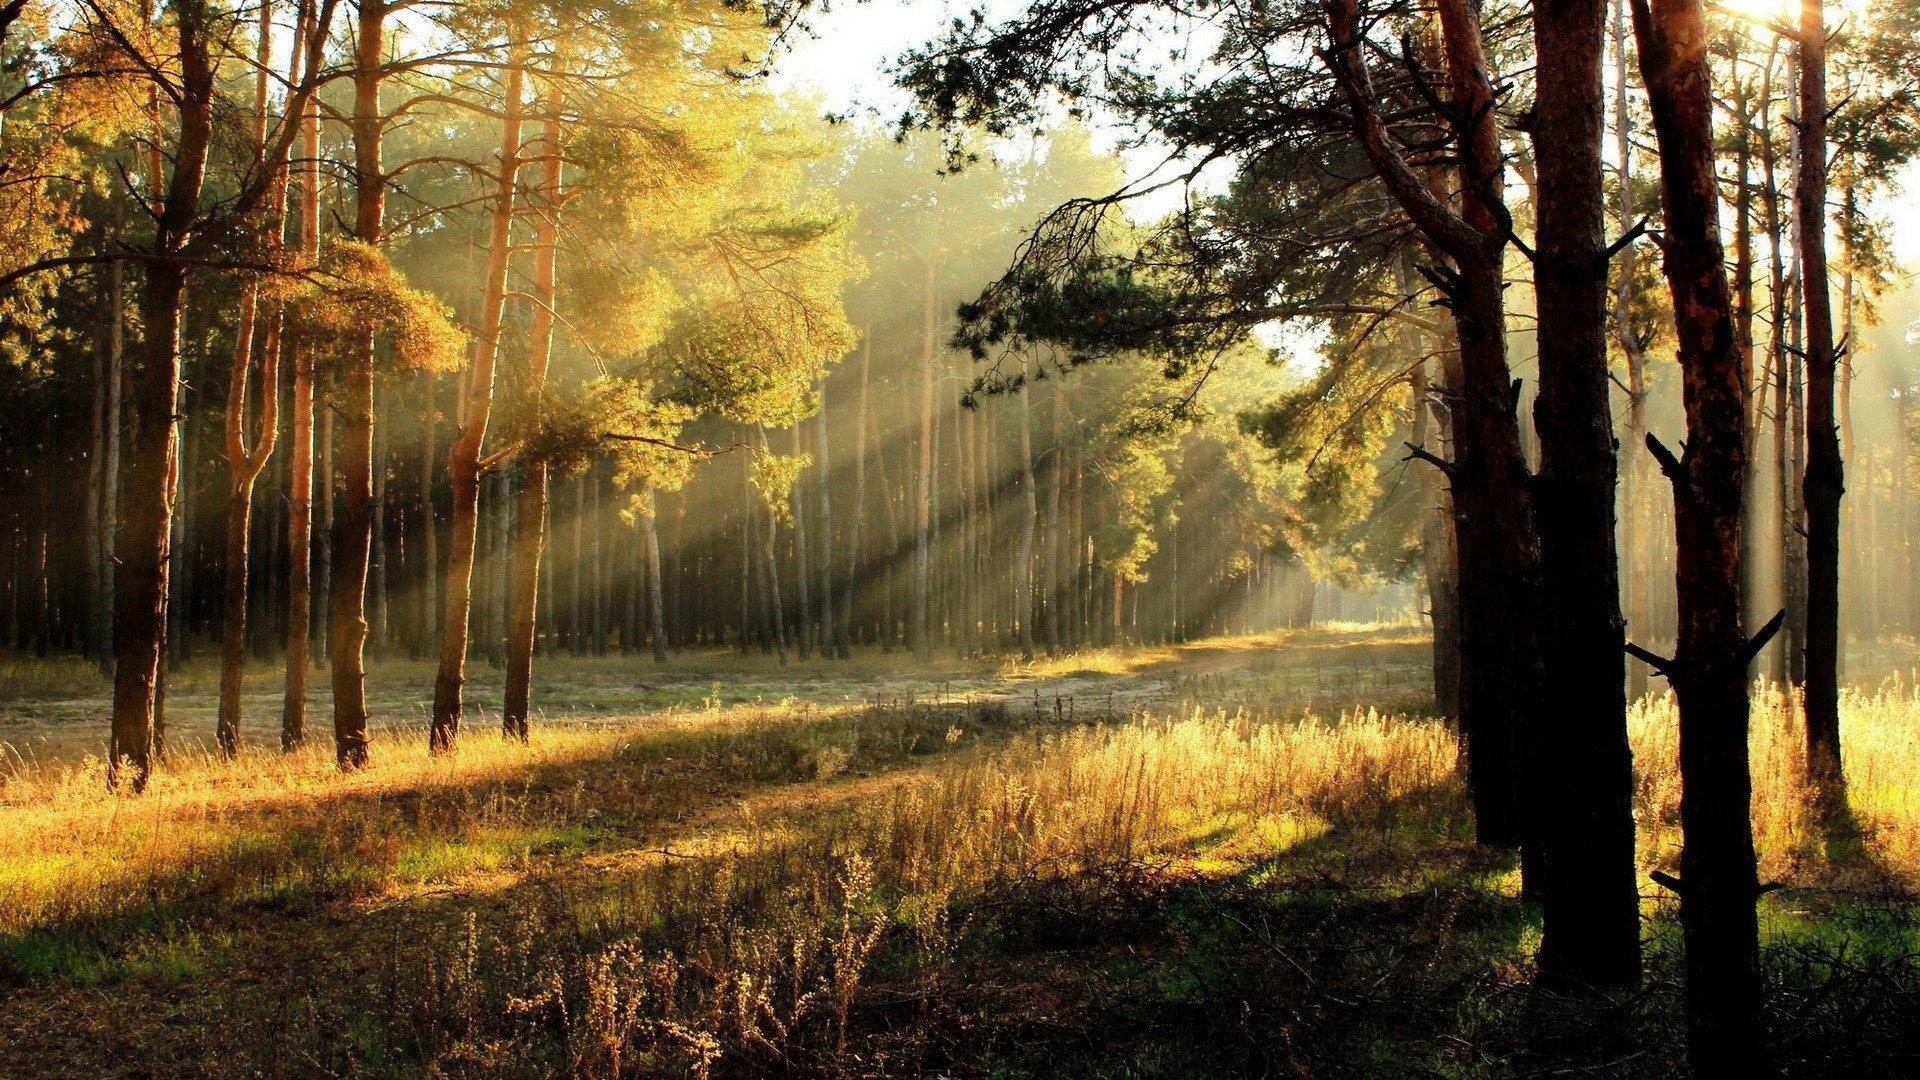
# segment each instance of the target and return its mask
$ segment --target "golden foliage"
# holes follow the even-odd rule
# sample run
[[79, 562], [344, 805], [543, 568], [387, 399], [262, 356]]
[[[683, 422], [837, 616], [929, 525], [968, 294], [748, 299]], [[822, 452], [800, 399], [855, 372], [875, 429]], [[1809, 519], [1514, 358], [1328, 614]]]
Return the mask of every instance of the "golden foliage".
[[393, 360], [402, 367], [438, 373], [457, 371], [464, 362], [467, 336], [456, 323], [449, 305], [411, 284], [378, 247], [343, 238], [327, 245], [319, 266], [306, 277], [304, 286], [289, 289], [290, 331], [325, 358], [341, 355], [347, 340], [369, 331], [384, 331], [391, 340]]

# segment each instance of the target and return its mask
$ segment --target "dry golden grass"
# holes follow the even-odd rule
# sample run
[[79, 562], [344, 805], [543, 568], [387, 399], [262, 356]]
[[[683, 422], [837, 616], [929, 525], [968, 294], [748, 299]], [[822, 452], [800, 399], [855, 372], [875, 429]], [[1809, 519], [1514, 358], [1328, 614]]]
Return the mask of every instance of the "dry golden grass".
[[[376, 740], [373, 768], [342, 776], [319, 744], [293, 754], [254, 748], [230, 762], [199, 750], [173, 754], [144, 798], [104, 795], [101, 762], [14, 763], [0, 775], [0, 932], [16, 932], [57, 920], [91, 917], [171, 898], [176, 889], [205, 892], [213, 865], [242, 865], [258, 890], [335, 877], [382, 889], [422, 865], [407, 843], [463, 842], [486, 830], [508, 837], [573, 826], [610, 806], [559, 806], [552, 797], [525, 798], [536, 784], [646, 748], [666, 757], [690, 737], [711, 757], [757, 738], [757, 750], [721, 765], [758, 776], [768, 755], [806, 758], [793, 780], [827, 780], [859, 752], [838, 745], [808, 746], [812, 733], [782, 731], [796, 720], [844, 719], [842, 735], [860, 741], [860, 707], [790, 704], [670, 710], [634, 721], [595, 726], [543, 725], [525, 747], [474, 731], [451, 758], [431, 759], [416, 732], [387, 731]], [[879, 805], [861, 807], [846, 843], [887, 852], [898, 880], [936, 891], [1048, 865], [1135, 859], [1208, 839], [1251, 834], [1303, 836], [1325, 827], [1325, 817], [1452, 784], [1455, 745], [1444, 726], [1426, 719], [1365, 713], [1334, 718], [1197, 708], [1014, 738], [998, 749], [891, 789]], [[1872, 691], [1848, 691], [1842, 710], [1851, 804], [1871, 850], [1885, 868], [1920, 880], [1920, 758], [1911, 748], [1920, 724], [1920, 688], [1891, 679]], [[1798, 793], [1804, 765], [1797, 706], [1769, 687], [1756, 695], [1752, 742], [1756, 841], [1767, 877], [1788, 879], [1818, 858], [1818, 842]], [[1642, 862], [1672, 866], [1678, 853], [1677, 713], [1670, 694], [1636, 704], [1629, 719], [1636, 756]], [[1047, 662], [1051, 674], [1161, 660], [1151, 650]], [[298, 851], [274, 849], [296, 838]]]
[[[1876, 870], [1909, 885], [1920, 883], [1920, 756], [1913, 741], [1920, 732], [1920, 683], [1895, 676], [1870, 689], [1843, 690], [1841, 705], [1844, 757], [1849, 807]], [[1754, 692], [1749, 748], [1754, 787], [1752, 816], [1762, 878], [1789, 882], [1807, 874], [1856, 871], [1861, 868], [1823, 865], [1824, 831], [1817, 828], [1803, 794], [1806, 764], [1803, 721], [1798, 695], [1775, 684], [1761, 683]], [[1679, 828], [1678, 709], [1671, 692], [1646, 697], [1630, 711], [1629, 728], [1635, 752], [1640, 856], [1645, 865], [1671, 867], [1677, 863], [1681, 837]]]
[[[539, 726], [529, 747], [474, 731], [451, 759], [430, 759], [416, 731], [384, 732], [368, 771], [341, 776], [322, 747], [290, 755], [256, 749], [229, 763], [199, 752], [174, 755], [144, 798], [107, 797], [99, 763], [17, 764], [0, 781], [0, 975], [29, 982], [112, 979], [174, 946], [166, 927], [192, 927], [210, 913], [271, 910], [304, 899], [354, 901], [337, 953], [380, 946], [373, 927], [397, 916], [393, 900], [455, 901], [477, 921], [464, 937], [418, 913], [426, 958], [393, 975], [413, 1051], [446, 1075], [492, 1075], [558, 1038], [576, 1075], [617, 1075], [635, 1055], [698, 1075], [720, 1062], [792, 1062], [793, 1046], [828, 1055], [847, 1038], [847, 1011], [882, 935], [900, 936], [923, 969], [950, 951], [969, 900], [1004, 885], [1140, 864], [1205, 876], [1243, 871], [1321, 838], [1407, 830], [1412, 844], [1467, 836], [1455, 738], [1442, 720], [1365, 710], [1330, 715], [1291, 704], [1249, 708], [1247, 690], [1251, 682], [1180, 681], [1171, 700], [1086, 724], [1016, 702], [681, 707], [610, 723]], [[1920, 882], [1920, 688], [1893, 680], [1842, 703], [1850, 794], [1867, 852], [1885, 881]], [[1793, 702], [1763, 689], [1753, 723], [1756, 837], [1768, 879], [1840, 885], [1800, 801], [1801, 735]], [[1675, 705], [1662, 695], [1632, 709], [1642, 863], [1671, 867], [1679, 852]], [[1277, 651], [1250, 639], [1047, 662], [1050, 677], [1187, 663], [1200, 651], [1275, 655], [1304, 666], [1351, 643], [1337, 634]], [[270, 918], [247, 933], [275, 934]]]

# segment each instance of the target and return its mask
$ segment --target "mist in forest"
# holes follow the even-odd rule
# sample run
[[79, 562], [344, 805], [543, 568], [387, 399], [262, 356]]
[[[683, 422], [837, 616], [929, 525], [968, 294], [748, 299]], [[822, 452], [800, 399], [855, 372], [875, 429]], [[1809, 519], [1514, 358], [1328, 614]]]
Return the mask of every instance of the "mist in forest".
[[1920, 284], [1912, 185], [1920, 180], [1920, 11], [1911, 0], [999, 1], [965, 13], [899, 0], [836, 7], [807, 0], [16, 0], [0, 4], [0, 765], [0, 1066], [4, 1076], [1908, 1076], [1920, 1061], [1920, 757]]

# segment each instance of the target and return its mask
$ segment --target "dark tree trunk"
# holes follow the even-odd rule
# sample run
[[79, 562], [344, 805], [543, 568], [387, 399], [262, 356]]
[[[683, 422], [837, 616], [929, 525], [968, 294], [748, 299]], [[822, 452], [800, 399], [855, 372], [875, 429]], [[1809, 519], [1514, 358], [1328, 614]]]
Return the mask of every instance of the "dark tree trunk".
[[1536, 284], [1540, 376], [1534, 412], [1541, 462], [1534, 488], [1546, 606], [1545, 675], [1558, 700], [1552, 725], [1534, 720], [1532, 773], [1550, 779], [1555, 794], [1534, 803], [1543, 827], [1544, 861], [1542, 979], [1579, 985], [1633, 986], [1640, 978], [1639, 907], [1634, 856], [1633, 781], [1625, 711], [1624, 641], [1617, 570], [1615, 505], [1617, 469], [1609, 399], [1606, 214], [1601, 158], [1605, 0], [1544, 0], [1534, 8], [1536, 54], [1542, 69], [1556, 73], [1537, 87], [1534, 142], [1538, 173]]
[[[1520, 847], [1523, 838], [1517, 755], [1522, 726], [1536, 712], [1541, 687], [1540, 556], [1517, 414], [1517, 391], [1506, 362], [1502, 269], [1507, 226], [1494, 99], [1477, 12], [1466, 0], [1443, 0], [1439, 7], [1447, 77], [1460, 127], [1459, 215], [1408, 165], [1381, 119], [1360, 46], [1359, 10], [1354, 0], [1326, 0], [1335, 49], [1327, 56], [1353, 114], [1355, 132], [1381, 180], [1430, 245], [1451, 259], [1452, 269], [1437, 274], [1452, 310], [1459, 350], [1449, 378], [1454, 458], [1434, 461], [1448, 473], [1453, 494], [1461, 619], [1461, 724], [1479, 836], [1487, 844]], [[1529, 843], [1524, 873], [1531, 884], [1538, 878], [1537, 844]]]
[[129, 411], [115, 542], [113, 638], [115, 665], [107, 777], [110, 788], [125, 780], [134, 792], [145, 790], [160, 734], [162, 662], [166, 635], [178, 433], [175, 408], [180, 378], [180, 322], [186, 283], [186, 265], [174, 260], [198, 212], [212, 132], [215, 79], [206, 35], [208, 12], [200, 0], [191, 0], [176, 9], [179, 48], [178, 125], [173, 174], [167, 179], [155, 221], [154, 253], [164, 258], [147, 262], [139, 304], [144, 337], [126, 379]]
[[1750, 816], [1751, 785], [1747, 739], [1749, 708], [1747, 671], [1753, 650], [1743, 628], [1741, 593], [1742, 528], [1749, 365], [1738, 349], [1720, 234], [1711, 91], [1704, 6], [1693, 0], [1634, 0], [1634, 19], [1660, 154], [1665, 234], [1665, 271], [1672, 296], [1687, 425], [1684, 456], [1677, 461], [1663, 451], [1662, 466], [1674, 485], [1677, 546], [1678, 647], [1668, 672], [1679, 700], [1682, 795], [1681, 921], [1686, 953], [1689, 1057], [1696, 1075], [1752, 1077], [1769, 1073], [1758, 966], [1757, 871]]
[[1838, 699], [1840, 514], [1844, 488], [1844, 473], [1835, 412], [1836, 358], [1826, 253], [1828, 108], [1826, 88], [1826, 38], [1823, 0], [1802, 0], [1799, 37], [1800, 71], [1797, 175], [1795, 193], [1796, 254], [1800, 264], [1805, 333], [1806, 386], [1804, 503], [1806, 514], [1806, 665], [1805, 708], [1809, 780], [1820, 797], [1832, 800], [1843, 790]]

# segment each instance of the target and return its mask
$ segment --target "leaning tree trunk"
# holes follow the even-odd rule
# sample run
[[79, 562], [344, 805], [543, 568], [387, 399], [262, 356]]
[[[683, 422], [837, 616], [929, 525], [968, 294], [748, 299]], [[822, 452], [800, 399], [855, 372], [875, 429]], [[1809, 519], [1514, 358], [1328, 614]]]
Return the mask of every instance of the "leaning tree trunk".
[[1633, 780], [1628, 737], [1615, 511], [1617, 465], [1609, 398], [1606, 217], [1602, 159], [1605, 0], [1566, 0], [1535, 6], [1535, 50], [1543, 69], [1557, 74], [1537, 87], [1534, 141], [1538, 172], [1536, 286], [1540, 365], [1535, 417], [1541, 464], [1534, 488], [1548, 629], [1544, 671], [1560, 702], [1552, 725], [1534, 722], [1532, 773], [1552, 779], [1554, 797], [1537, 799], [1532, 812], [1540, 815], [1545, 862], [1540, 975], [1546, 980], [1577, 985], [1630, 986], [1640, 979], [1639, 903], [1634, 855]]
[[[506, 674], [503, 732], [524, 742], [528, 737], [531, 677], [536, 639], [540, 576], [546, 538], [549, 496], [549, 463], [538, 456], [523, 460], [518, 504], [513, 522], [510, 576], [511, 599], [506, 647]], [[562, 149], [565, 138], [560, 114], [564, 103], [561, 82], [550, 80], [543, 95], [541, 182], [537, 198], [532, 289], [533, 313], [526, 372], [526, 390], [537, 401], [542, 394], [551, 358], [557, 300], [558, 221], [564, 199]]]
[[466, 415], [449, 453], [448, 470], [452, 492], [452, 536], [448, 553], [440, 643], [429, 743], [433, 754], [453, 751], [462, 715], [462, 692], [470, 634], [473, 576], [479, 518], [479, 490], [483, 471], [481, 456], [491, 412], [509, 260], [516, 185], [521, 161], [522, 102], [527, 48], [516, 29], [509, 50], [502, 112], [501, 141], [496, 188], [490, 214], [489, 256], [482, 291], [481, 311], [465, 385]]
[[1720, 235], [1711, 89], [1704, 7], [1701, 0], [1634, 0], [1634, 20], [1660, 155], [1665, 234], [1665, 269], [1673, 304], [1688, 429], [1683, 458], [1657, 450], [1675, 492], [1679, 634], [1676, 656], [1663, 664], [1679, 699], [1683, 845], [1678, 885], [1686, 960], [1689, 1059], [1697, 1076], [1761, 1076], [1768, 1071], [1758, 965], [1757, 870], [1750, 815], [1748, 668], [1756, 645], [1744, 633], [1741, 596], [1742, 528], [1749, 362], [1738, 350]]
[[1843, 788], [1838, 701], [1840, 514], [1844, 488], [1844, 471], [1835, 413], [1836, 360], [1826, 246], [1827, 151], [1826, 37], [1823, 0], [1802, 0], [1798, 44], [1800, 60], [1797, 174], [1795, 192], [1796, 255], [1800, 264], [1805, 340], [1806, 388], [1804, 502], [1806, 517], [1806, 679], [1804, 697], [1809, 782], [1823, 799], [1833, 799]]

